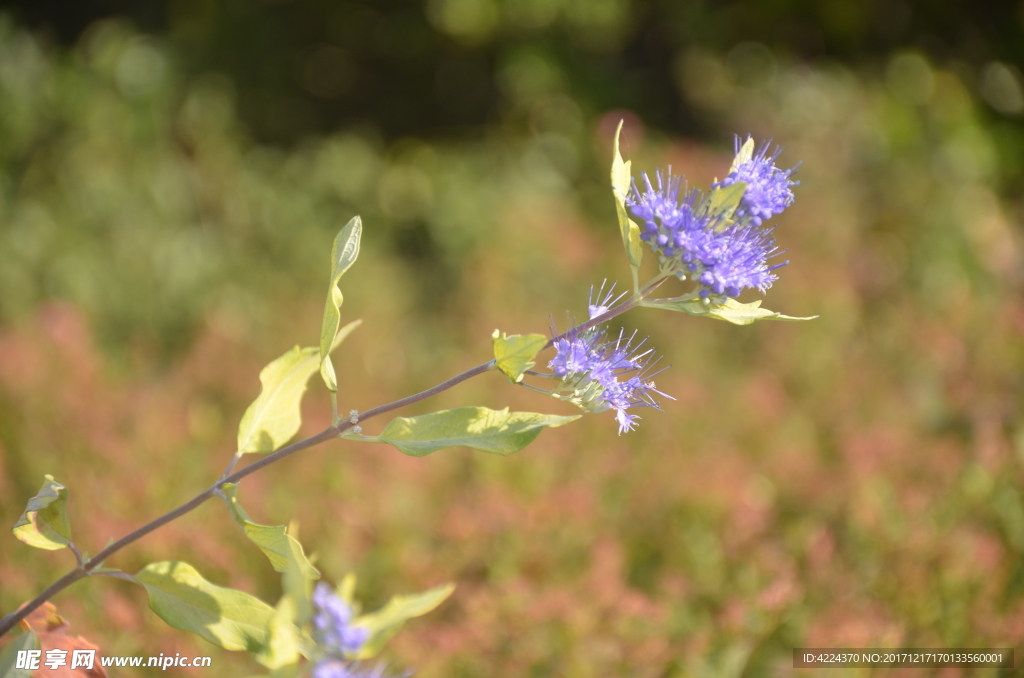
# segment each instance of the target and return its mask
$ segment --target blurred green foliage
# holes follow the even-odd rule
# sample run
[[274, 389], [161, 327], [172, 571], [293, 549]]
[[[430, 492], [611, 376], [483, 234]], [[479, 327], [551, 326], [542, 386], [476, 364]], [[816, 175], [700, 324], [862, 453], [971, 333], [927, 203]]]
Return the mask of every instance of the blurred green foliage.
[[[451, 580], [459, 585], [450, 602], [396, 637], [389, 658], [426, 676], [748, 676], [788, 673], [792, 646], [1019, 646], [1024, 633], [1024, 310], [1022, 262], [1020, 21], [1011, 8], [984, 21], [941, 19], [959, 5], [935, 3], [924, 21], [916, 3], [903, 30], [885, 42], [861, 5], [826, 2], [808, 16], [821, 38], [815, 50], [785, 37], [803, 3], [587, 4], [448, 0], [394, 11], [344, 4], [175, 3], [165, 33], [145, 34], [118, 20], [95, 23], [67, 50], [4, 19], [0, 42], [0, 518], [12, 526], [47, 472], [66, 483], [75, 540], [92, 550], [192, 495], [220, 471], [233, 449], [237, 422], [258, 391], [258, 369], [290, 346], [316, 344], [333, 235], [356, 212], [365, 221], [364, 251], [343, 282], [342, 322], [364, 318], [337, 361], [342, 411], [370, 407], [429, 386], [489, 357], [491, 331], [540, 332], [565, 309], [581, 315], [587, 285], [628, 276], [607, 179], [613, 128], [625, 116], [624, 153], [640, 171], [671, 163], [700, 188], [728, 169], [733, 131], [776, 138], [786, 167], [802, 159], [796, 205], [779, 220], [778, 238], [790, 260], [765, 305], [789, 315], [821, 315], [815, 322], [745, 327], [647, 310], [626, 315], [673, 364], [657, 385], [679, 399], [621, 438], [606, 415], [553, 430], [508, 460], [451, 449], [418, 460], [347, 441], [246, 479], [246, 506], [256, 522], [276, 525], [298, 516], [302, 541], [330, 580], [356, 570], [368, 604]], [[278, 578], [219, 506], [211, 504], [118, 557], [126, 572], [165, 558], [189, 560], [210, 580], [277, 600]], [[83, 582], [55, 602], [74, 628], [112, 654], [214, 653], [209, 646], [160, 626], [137, 593], [115, 581]], [[13, 609], [70, 565], [9, 539], [0, 549], [0, 610]], [[492, 374], [402, 415], [467, 405], [574, 414]], [[313, 388], [304, 412], [310, 433], [330, 422], [326, 391]], [[244, 658], [218, 653], [218, 674], [252, 671]], [[991, 30], [961, 50], [955, 36], [978, 25]], [[363, 10], [369, 24], [315, 14]], [[337, 51], [355, 64], [344, 94]], [[455, 62], [450, 81], [435, 75], [443, 53]], [[288, 33], [287, 19], [326, 33]], [[677, 130], [701, 130], [709, 141], [680, 138]]]

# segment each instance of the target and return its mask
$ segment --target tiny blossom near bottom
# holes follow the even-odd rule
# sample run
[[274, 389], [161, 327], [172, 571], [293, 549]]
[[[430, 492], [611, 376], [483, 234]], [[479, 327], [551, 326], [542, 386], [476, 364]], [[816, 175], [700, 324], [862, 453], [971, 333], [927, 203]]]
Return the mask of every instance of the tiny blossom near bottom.
[[[674, 400], [674, 398], [656, 389], [654, 382], [643, 376], [655, 351], [650, 349], [640, 352], [645, 340], [634, 346], [635, 333], [627, 339], [621, 331], [615, 340], [608, 339], [605, 329], [591, 328], [585, 331], [555, 340], [553, 344], [557, 354], [548, 364], [561, 383], [552, 396], [575, 404], [585, 411], [593, 413], [615, 410], [620, 434], [631, 430], [637, 425], [638, 415], [626, 412], [629, 408], [650, 406], [660, 410], [659, 404], [653, 399], [652, 392]], [[589, 303], [590, 320], [598, 317], [619, 299], [612, 299], [614, 287], [597, 304]]]
[[314, 589], [312, 600], [314, 608], [313, 622], [313, 637], [323, 655], [314, 664], [311, 674], [311, 678], [381, 678], [383, 674], [383, 666], [368, 668], [360, 666], [358, 662], [347, 658], [356, 653], [363, 647], [369, 638], [369, 630], [351, 624], [353, 615], [351, 607], [325, 584], [321, 583]]

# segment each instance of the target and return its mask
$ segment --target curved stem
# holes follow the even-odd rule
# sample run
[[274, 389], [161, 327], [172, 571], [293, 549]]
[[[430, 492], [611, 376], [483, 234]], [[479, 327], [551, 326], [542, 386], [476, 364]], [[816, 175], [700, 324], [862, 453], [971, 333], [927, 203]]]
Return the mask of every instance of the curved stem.
[[575, 335], [601, 324], [639, 305], [646, 297], [650, 293], [662, 285], [672, 275], [664, 274], [659, 274], [631, 298], [601, 314], [554, 337], [548, 341], [544, 348], [552, 347], [555, 341], [571, 335]]

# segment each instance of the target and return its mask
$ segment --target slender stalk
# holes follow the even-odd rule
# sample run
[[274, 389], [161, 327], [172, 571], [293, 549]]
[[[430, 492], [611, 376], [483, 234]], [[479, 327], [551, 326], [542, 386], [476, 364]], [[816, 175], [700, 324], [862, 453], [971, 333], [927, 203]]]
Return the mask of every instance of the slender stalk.
[[73, 542], [69, 542], [68, 546], [73, 553], [76, 559], [78, 566], [82, 566], [83, 562], [83, 558], [81, 553], [77, 547]]
[[586, 322], [576, 326], [549, 340], [544, 348], [552, 347], [555, 341], [571, 335], [575, 335], [601, 324], [639, 305], [647, 295], [659, 287], [671, 276], [667, 274], [659, 274], [642, 289], [631, 298]]

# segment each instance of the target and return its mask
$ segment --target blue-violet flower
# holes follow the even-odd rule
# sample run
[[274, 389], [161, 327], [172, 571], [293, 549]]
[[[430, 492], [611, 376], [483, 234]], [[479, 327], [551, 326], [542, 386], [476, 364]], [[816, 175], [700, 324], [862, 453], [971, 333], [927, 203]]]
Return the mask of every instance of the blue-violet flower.
[[[653, 348], [641, 351], [644, 341], [633, 347], [634, 335], [626, 339], [621, 330], [616, 340], [609, 339], [605, 330], [594, 327], [577, 334], [571, 333], [554, 341], [553, 345], [557, 353], [548, 366], [561, 383], [552, 394], [556, 398], [572, 402], [585, 411], [593, 413], [615, 410], [620, 434], [634, 429], [640, 416], [626, 412], [629, 408], [650, 406], [660, 409], [652, 394], [673, 398], [657, 389], [650, 375], [644, 375], [653, 354]], [[591, 319], [604, 312], [613, 303], [611, 291], [599, 304], [590, 304]]]
[[[724, 181], [714, 184], [712, 192], [741, 181], [746, 183], [744, 194], [732, 214], [716, 213], [706, 198], [702, 203], [699, 191], [683, 189], [683, 177], [657, 171], [654, 185], [645, 173], [640, 173], [644, 191], [634, 181], [626, 200], [631, 213], [642, 221], [640, 238], [659, 254], [663, 270], [698, 283], [697, 292], [701, 298], [722, 301], [726, 297], [737, 297], [745, 288], [755, 288], [763, 292], [778, 278], [771, 272], [789, 262], [769, 265], [768, 260], [779, 253], [771, 229], [761, 227], [763, 219], [779, 213], [793, 202], [790, 175], [795, 169], [783, 171], [773, 165], [780, 149], [768, 156], [768, 145], [764, 144], [757, 153], [744, 162], [734, 163], [735, 168]], [[741, 148], [737, 137], [737, 155]]]
[[314, 590], [312, 596], [314, 611], [312, 620], [313, 636], [322, 655], [313, 665], [310, 678], [382, 678], [383, 667], [365, 668], [360, 663], [348, 658], [360, 650], [369, 638], [369, 629], [351, 625], [353, 614], [351, 607], [325, 584], [321, 583]]
[[368, 629], [352, 626], [352, 609], [341, 597], [336, 594], [325, 584], [321, 583], [313, 590], [312, 601], [314, 606], [313, 625], [314, 639], [322, 650], [328, 654], [342, 656], [354, 654], [365, 644], [369, 636]]
[[[790, 179], [790, 175], [795, 172], [796, 167], [781, 171], [774, 163], [782, 149], [778, 145], [769, 157], [768, 152], [770, 141], [763, 143], [755, 154], [748, 160], [735, 167], [723, 181], [711, 187], [727, 186], [737, 182], [745, 182], [747, 187], [736, 213], [738, 219], [748, 218], [752, 225], [759, 226], [763, 220], [780, 213], [795, 201], [791, 187], [799, 184]], [[742, 146], [738, 135], [735, 140], [736, 153], [739, 154]]]

